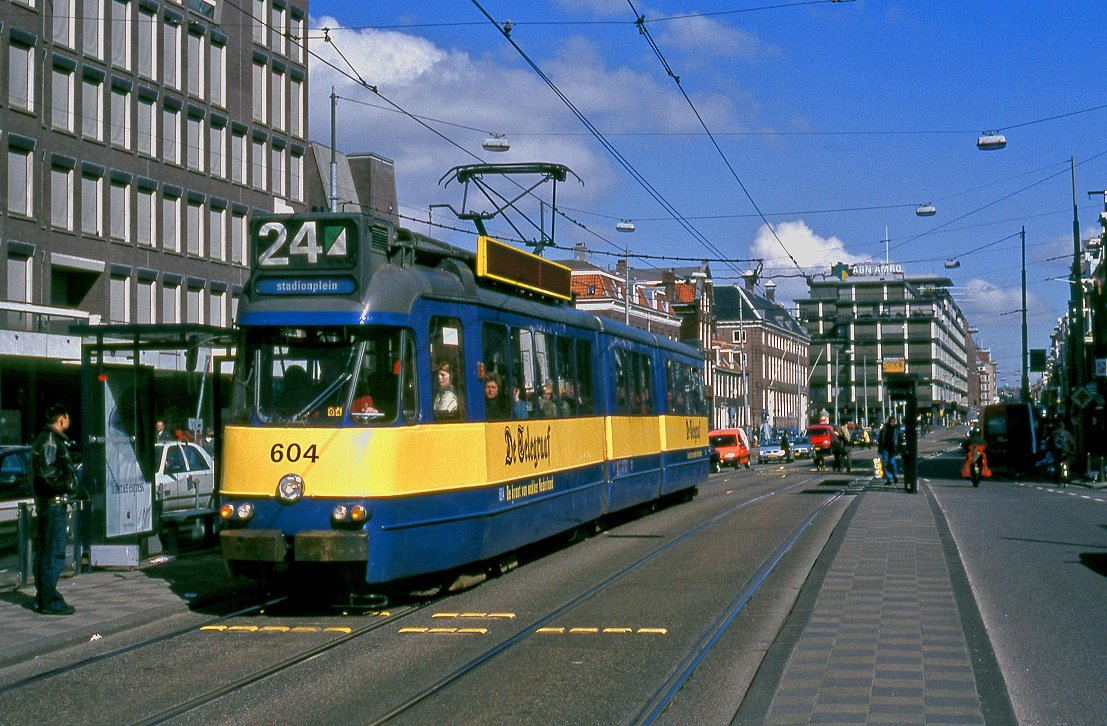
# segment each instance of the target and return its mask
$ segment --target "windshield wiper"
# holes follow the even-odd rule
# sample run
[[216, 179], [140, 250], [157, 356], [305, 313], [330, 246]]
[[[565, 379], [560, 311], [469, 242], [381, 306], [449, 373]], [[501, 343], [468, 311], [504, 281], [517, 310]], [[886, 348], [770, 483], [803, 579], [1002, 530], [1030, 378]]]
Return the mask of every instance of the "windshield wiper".
[[342, 374], [328, 385], [328, 386], [313, 399], [298, 411], [288, 418], [289, 422], [298, 420], [317, 408], [340, 388], [351, 379], [351, 374], [348, 372]]

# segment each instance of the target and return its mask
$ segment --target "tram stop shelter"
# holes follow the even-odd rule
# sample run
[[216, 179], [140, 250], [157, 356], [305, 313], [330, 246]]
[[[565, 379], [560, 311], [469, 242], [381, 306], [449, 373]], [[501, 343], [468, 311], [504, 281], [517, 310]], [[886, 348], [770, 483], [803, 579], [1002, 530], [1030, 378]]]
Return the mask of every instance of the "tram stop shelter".
[[904, 402], [905, 451], [902, 456], [904, 464], [904, 489], [909, 493], [916, 493], [918, 489], [917, 458], [918, 450], [918, 378], [917, 374], [903, 372], [902, 360], [891, 366], [885, 360], [884, 367], [884, 379], [889, 399], [893, 402]]
[[[82, 496], [87, 498], [81, 530], [91, 566], [137, 566], [142, 559], [165, 549], [161, 536], [175, 515], [169, 511], [174, 487], [184, 492], [189, 520], [206, 521], [209, 533], [217, 510], [222, 421], [233, 363], [234, 330], [198, 324], [153, 324], [73, 325], [70, 332], [82, 338], [80, 433]], [[202, 479], [189, 466], [177, 467], [158, 445], [159, 441], [193, 452], [200, 461], [214, 461]], [[154, 424], [163, 420], [167, 433], [159, 436]], [[201, 444], [208, 458], [194, 451]], [[195, 504], [188, 503], [188, 491], [195, 495]]]

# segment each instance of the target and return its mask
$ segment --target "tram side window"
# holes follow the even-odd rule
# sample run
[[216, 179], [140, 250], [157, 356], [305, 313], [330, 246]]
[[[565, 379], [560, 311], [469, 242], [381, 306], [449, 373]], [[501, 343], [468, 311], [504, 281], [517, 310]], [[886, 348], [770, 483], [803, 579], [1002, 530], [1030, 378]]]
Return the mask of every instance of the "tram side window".
[[632, 402], [634, 398], [632, 371], [633, 367], [632, 352], [622, 349], [615, 349], [615, 365], [616, 413], [623, 415], [629, 415], [632, 410]]
[[539, 386], [536, 382], [534, 344], [533, 333], [529, 329], [514, 328], [511, 334], [511, 374], [510, 391], [512, 404], [511, 417], [517, 419], [529, 418], [537, 415], [535, 404]]
[[692, 366], [686, 367], [687, 381], [686, 398], [688, 402], [688, 411], [689, 415], [702, 416], [706, 415], [707, 409], [704, 387], [703, 375], [701, 370]]
[[591, 341], [578, 339], [575, 346], [577, 363], [576, 368], [576, 391], [579, 404], [579, 415], [593, 415], [595, 411], [593, 402], [592, 369], [593, 362]]
[[465, 377], [461, 322], [455, 318], [434, 317], [431, 321], [430, 336], [431, 340], [432, 384], [434, 392], [432, 400], [432, 409], [435, 419], [441, 421], [456, 421], [465, 419]]
[[508, 334], [505, 326], [485, 322], [482, 327], [482, 357], [484, 377], [483, 381], [485, 413], [486, 420], [506, 420], [510, 414], [510, 396], [508, 388], [510, 378], [508, 364]]
[[559, 398], [558, 413], [560, 417], [570, 417], [578, 415], [580, 410], [580, 403], [577, 390], [577, 378], [575, 370], [574, 339], [564, 336], [556, 336], [556, 353], [555, 360], [557, 367], [557, 394]]
[[666, 413], [673, 415], [682, 415], [686, 413], [683, 391], [683, 368], [676, 361], [666, 360]]
[[646, 355], [640, 353], [635, 355], [638, 360], [637, 370], [638, 384], [637, 415], [653, 415], [653, 383], [651, 359]]
[[557, 393], [553, 379], [555, 371], [554, 362], [554, 347], [551, 343], [550, 336], [541, 332], [534, 332], [535, 360], [537, 371], [537, 377], [541, 384], [538, 391], [538, 396], [534, 410], [536, 417], [545, 418], [554, 418], [558, 417], [557, 398]]

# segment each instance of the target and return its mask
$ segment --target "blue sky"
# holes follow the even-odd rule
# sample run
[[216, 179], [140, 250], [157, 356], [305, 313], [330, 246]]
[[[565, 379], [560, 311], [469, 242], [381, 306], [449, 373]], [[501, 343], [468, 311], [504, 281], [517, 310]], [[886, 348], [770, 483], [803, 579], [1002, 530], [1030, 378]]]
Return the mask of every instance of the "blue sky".
[[[1103, 28], [1107, 26], [1107, 3], [1089, 1], [992, 3], [763, 0], [631, 3], [614, 0], [431, 2], [339, 2], [311, 0], [310, 49], [344, 72], [312, 58], [310, 126], [314, 140], [330, 143], [329, 94], [333, 84], [338, 95], [337, 146], [344, 152], [374, 152], [395, 161], [401, 214], [411, 228], [472, 248], [474, 235], [426, 226], [430, 204], [462, 205], [461, 186], [438, 181], [451, 167], [469, 163], [547, 161], [566, 165], [581, 178], [559, 185], [557, 203], [578, 224], [557, 220], [557, 245], [587, 244], [597, 265], [614, 266], [617, 253], [717, 260], [762, 259], [764, 279], [774, 279], [782, 299], [805, 295], [804, 274], [823, 276], [835, 262], [892, 259], [910, 275], [947, 274], [955, 283], [955, 296], [1010, 385], [1019, 383], [1020, 229], [1025, 226], [1030, 348], [1044, 348], [1068, 301], [1070, 270], [1073, 244], [1073, 183], [1070, 161], [1074, 157], [1080, 238], [1098, 236], [1103, 199], [1086, 193], [1107, 188], [1107, 101]], [[616, 151], [626, 169], [530, 65], [520, 49]], [[989, 130], [1001, 130], [1009, 144], [1001, 151], [981, 152], [975, 139]], [[726, 283], [752, 263], [711, 262], [716, 281]], [[507, 135], [512, 150], [493, 155], [480, 144], [493, 131]], [[433, 221], [469, 229], [443, 209], [434, 209]], [[511, 20], [513, 47], [484, 13], [500, 22]], [[632, 265], [683, 266], [689, 261], [650, 259]], [[489, 230], [505, 239], [515, 236], [508, 226], [493, 220]], [[916, 205], [930, 203], [938, 210], [933, 217], [917, 217]], [[634, 220], [634, 234], [616, 233], [619, 219]], [[635, 12], [644, 18], [648, 36], [638, 32]], [[350, 75], [358, 76], [380, 93], [361, 87]], [[958, 269], [945, 269], [949, 257], [961, 261]]]

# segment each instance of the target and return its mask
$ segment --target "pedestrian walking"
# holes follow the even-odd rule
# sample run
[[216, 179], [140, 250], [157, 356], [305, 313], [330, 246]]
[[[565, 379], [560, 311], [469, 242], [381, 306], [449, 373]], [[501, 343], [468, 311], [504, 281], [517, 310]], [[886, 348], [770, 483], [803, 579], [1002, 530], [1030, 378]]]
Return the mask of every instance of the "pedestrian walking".
[[889, 416], [878, 437], [878, 448], [882, 464], [885, 484], [894, 485], [898, 483], [896, 469], [896, 457], [903, 446], [903, 435], [897, 424], [896, 416]]
[[77, 488], [76, 471], [69, 452], [69, 440], [65, 433], [70, 425], [70, 414], [62, 404], [53, 404], [46, 410], [46, 425], [32, 444], [33, 487], [37, 514], [37, 532], [34, 564], [37, 612], [50, 615], [70, 615], [76, 610], [67, 603], [57, 589], [57, 584], [64, 566], [66, 554], [69, 497]]
[[832, 447], [834, 458], [834, 471], [840, 471], [844, 469], [846, 473], [852, 473], [852, 468], [851, 457], [849, 449], [850, 445], [850, 432], [847, 424], [843, 424], [833, 430]]

